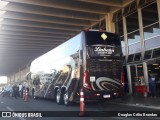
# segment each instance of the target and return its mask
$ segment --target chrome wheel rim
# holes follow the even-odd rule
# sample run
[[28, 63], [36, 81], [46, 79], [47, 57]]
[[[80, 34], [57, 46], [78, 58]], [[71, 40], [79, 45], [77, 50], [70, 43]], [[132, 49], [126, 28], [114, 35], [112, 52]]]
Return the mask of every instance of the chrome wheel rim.
[[56, 98], [58, 104], [60, 101], [60, 92], [58, 92]]
[[68, 95], [67, 91], [64, 95], [64, 103], [65, 105], [68, 104]]

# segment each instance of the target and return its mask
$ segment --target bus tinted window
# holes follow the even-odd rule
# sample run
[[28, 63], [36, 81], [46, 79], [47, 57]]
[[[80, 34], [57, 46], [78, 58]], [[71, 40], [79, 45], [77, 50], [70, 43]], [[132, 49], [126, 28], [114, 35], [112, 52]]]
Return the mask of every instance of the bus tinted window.
[[88, 31], [90, 32], [86, 32], [86, 41], [87, 45], [94, 45], [98, 44], [107, 45], [113, 45], [120, 46], [121, 45], [118, 35], [111, 33], [102, 32], [92, 31]]

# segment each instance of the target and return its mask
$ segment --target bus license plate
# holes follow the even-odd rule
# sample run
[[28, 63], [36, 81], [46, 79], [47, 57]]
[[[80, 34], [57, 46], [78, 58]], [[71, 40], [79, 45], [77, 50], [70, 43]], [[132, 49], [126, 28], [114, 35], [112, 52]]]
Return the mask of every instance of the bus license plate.
[[110, 95], [103, 95], [103, 98], [110, 98]]

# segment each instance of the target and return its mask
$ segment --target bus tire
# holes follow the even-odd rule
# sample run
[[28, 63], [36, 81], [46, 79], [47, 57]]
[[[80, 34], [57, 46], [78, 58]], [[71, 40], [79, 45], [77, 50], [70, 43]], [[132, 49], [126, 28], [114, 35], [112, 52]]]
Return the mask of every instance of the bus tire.
[[62, 95], [59, 89], [58, 89], [56, 93], [56, 100], [57, 104], [61, 105], [62, 103], [63, 105], [63, 100]]
[[71, 103], [70, 100], [69, 102], [68, 91], [65, 91], [63, 95], [64, 105], [68, 106], [72, 104]]

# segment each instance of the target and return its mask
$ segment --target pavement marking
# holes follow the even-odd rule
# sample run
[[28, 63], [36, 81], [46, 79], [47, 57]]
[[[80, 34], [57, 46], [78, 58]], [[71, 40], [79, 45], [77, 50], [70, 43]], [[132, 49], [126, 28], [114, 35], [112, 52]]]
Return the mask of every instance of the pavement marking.
[[135, 103], [137, 104], [131, 104], [119, 103], [107, 102], [108, 103], [120, 105], [130, 106], [139, 107], [148, 108], [152, 109], [156, 109], [160, 110], [160, 107], [152, 106], [146, 106], [141, 104]]
[[[14, 112], [15, 111], [11, 108], [7, 106], [6, 108], [10, 111]], [[22, 117], [17, 117], [21, 120], [26, 120], [26, 119]]]
[[6, 108], [8, 109], [8, 110], [13, 112], [13, 108], [12, 110], [11, 108], [7, 106]]

